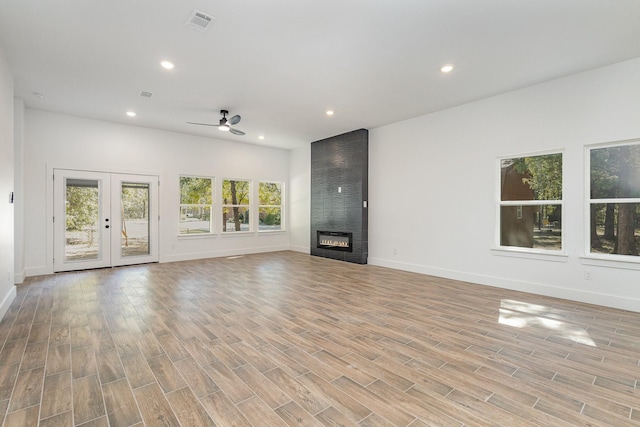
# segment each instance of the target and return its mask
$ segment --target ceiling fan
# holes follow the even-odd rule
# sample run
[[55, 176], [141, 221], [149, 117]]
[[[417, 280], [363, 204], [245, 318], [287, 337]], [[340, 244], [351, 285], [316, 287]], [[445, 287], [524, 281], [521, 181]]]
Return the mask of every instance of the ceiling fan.
[[228, 119], [226, 116], [230, 113], [224, 109], [219, 111], [222, 117], [217, 125], [215, 124], [200, 123], [192, 122], [186, 122], [189, 124], [208, 126], [217, 126], [220, 131], [230, 132], [235, 135], [245, 135], [245, 132], [239, 130], [231, 127], [231, 125], [234, 125], [240, 122], [241, 118], [241, 115], [236, 115]]

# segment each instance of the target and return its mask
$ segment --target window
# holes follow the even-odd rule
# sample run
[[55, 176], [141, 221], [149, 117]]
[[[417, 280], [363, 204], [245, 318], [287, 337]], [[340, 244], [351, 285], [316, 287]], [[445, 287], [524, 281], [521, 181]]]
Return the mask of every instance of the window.
[[591, 254], [603, 254], [629, 256], [638, 256], [640, 252], [640, 142], [636, 141], [632, 143], [588, 148], [590, 195], [588, 210], [589, 214], [589, 235], [588, 240]]
[[179, 235], [209, 233], [213, 233], [212, 222], [213, 179], [204, 177], [196, 177], [180, 176], [180, 220]]
[[259, 185], [259, 208], [258, 206], [259, 231], [280, 230], [282, 229], [282, 184], [277, 182], [260, 182]]
[[250, 209], [250, 181], [246, 180], [236, 180], [224, 179], [222, 189], [222, 200], [223, 198], [222, 214], [223, 232], [228, 232], [251, 231], [251, 227], [249, 219]]
[[562, 153], [550, 154], [524, 157], [500, 159], [500, 196], [499, 211], [500, 233], [500, 246], [558, 251], [562, 250]]

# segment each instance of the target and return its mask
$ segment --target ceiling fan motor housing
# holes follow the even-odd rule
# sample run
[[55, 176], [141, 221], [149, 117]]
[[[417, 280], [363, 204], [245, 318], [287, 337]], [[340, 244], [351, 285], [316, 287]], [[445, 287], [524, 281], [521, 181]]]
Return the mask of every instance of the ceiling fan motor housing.
[[[229, 114], [228, 110], [221, 109], [220, 113], [223, 117], [219, 120], [218, 129], [222, 131], [227, 131], [235, 135], [245, 135], [245, 132], [236, 129], [232, 129], [230, 125], [234, 125], [240, 122], [241, 119], [241, 115], [236, 115], [227, 120], [226, 115]], [[186, 122], [190, 124], [209, 126], [216, 126], [213, 124], [201, 123], [191, 122]]]

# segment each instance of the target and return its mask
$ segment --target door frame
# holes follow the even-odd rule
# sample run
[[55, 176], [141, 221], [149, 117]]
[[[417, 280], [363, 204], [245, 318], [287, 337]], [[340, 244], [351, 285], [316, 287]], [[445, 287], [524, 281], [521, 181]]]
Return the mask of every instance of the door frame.
[[124, 169], [120, 170], [116, 169], [112, 169], [106, 170], [99, 166], [92, 167], [72, 165], [53, 165], [44, 163], [44, 179], [47, 183], [46, 187], [46, 191], [43, 197], [45, 200], [45, 205], [42, 210], [42, 218], [46, 226], [45, 237], [41, 247], [45, 258], [45, 265], [35, 267], [31, 269], [30, 275], [45, 275], [54, 273], [54, 224], [53, 220], [54, 214], [54, 170], [66, 170], [82, 172], [92, 172], [138, 176], [151, 176], [157, 178], [156, 184], [157, 188], [156, 212], [157, 216], [154, 221], [158, 228], [157, 233], [156, 243], [152, 244], [155, 249], [156, 260], [147, 262], [159, 262], [160, 258], [160, 234], [159, 219], [160, 205], [159, 201], [160, 197], [159, 179], [161, 174], [157, 171], [147, 171]]

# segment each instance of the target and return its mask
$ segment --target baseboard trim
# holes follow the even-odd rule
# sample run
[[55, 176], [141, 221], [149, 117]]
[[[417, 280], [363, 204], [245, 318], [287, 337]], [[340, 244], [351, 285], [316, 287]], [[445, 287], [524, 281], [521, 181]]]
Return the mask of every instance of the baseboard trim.
[[41, 266], [39, 267], [28, 268], [24, 271], [26, 272], [26, 277], [40, 276], [45, 275], [49, 275], [54, 273], [53, 270], [46, 266]]
[[239, 249], [231, 250], [212, 251], [172, 255], [160, 256], [159, 262], [162, 263], [186, 261], [192, 260], [223, 257], [244, 255], [248, 255], [258, 253], [276, 252], [289, 250], [289, 245], [283, 245], [281, 246], [273, 246], [258, 248]]
[[18, 273], [16, 272], [14, 275], [14, 284], [18, 285], [23, 283], [26, 277], [26, 274], [24, 269], [22, 272]]
[[631, 311], [640, 312], [640, 299], [624, 297], [602, 293], [591, 292], [573, 288], [561, 288], [550, 285], [493, 276], [474, 274], [416, 264], [391, 261], [384, 259], [370, 257], [368, 261], [372, 265], [417, 273], [481, 285], [490, 286], [569, 300]]
[[9, 308], [11, 304], [17, 295], [15, 286], [11, 286], [11, 288], [0, 304], [0, 320], [3, 319]]
[[297, 252], [305, 253], [306, 254], [310, 254], [310, 249], [309, 247], [301, 246], [290, 245], [289, 248], [289, 250]]

